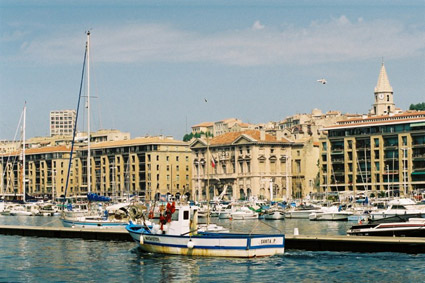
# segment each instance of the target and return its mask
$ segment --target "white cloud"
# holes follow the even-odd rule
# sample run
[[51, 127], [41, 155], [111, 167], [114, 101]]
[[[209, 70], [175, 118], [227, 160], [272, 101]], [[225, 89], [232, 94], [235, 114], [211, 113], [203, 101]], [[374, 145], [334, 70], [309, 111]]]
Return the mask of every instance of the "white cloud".
[[[425, 33], [422, 29], [408, 26], [396, 21], [386, 20], [367, 21], [359, 18], [352, 22], [345, 16], [325, 21], [316, 21], [305, 27], [286, 26], [281, 29], [268, 27], [267, 29], [257, 20], [251, 28], [243, 30], [231, 30], [205, 34], [186, 30], [180, 30], [167, 25], [147, 24], [135, 24], [103, 29], [99, 28], [92, 33], [92, 48], [95, 60], [104, 62], [137, 63], [150, 61], [173, 62], [211, 62], [219, 64], [238, 65], [307, 64], [315, 63], [348, 61], [383, 57], [396, 59], [415, 56], [421, 53], [425, 44]], [[21, 48], [26, 59], [55, 63], [80, 62], [85, 38], [79, 33], [66, 37], [62, 35], [34, 40]], [[255, 32], [259, 29], [263, 29], [261, 33]]]

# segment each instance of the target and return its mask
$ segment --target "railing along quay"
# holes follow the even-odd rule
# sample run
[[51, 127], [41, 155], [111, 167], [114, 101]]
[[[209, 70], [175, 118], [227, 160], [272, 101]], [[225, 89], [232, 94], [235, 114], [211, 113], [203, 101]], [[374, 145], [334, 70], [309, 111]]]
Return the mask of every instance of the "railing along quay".
[[[362, 252], [397, 252], [418, 254], [425, 253], [425, 238], [389, 237], [353, 236], [327, 236], [285, 235], [285, 248], [287, 249], [314, 251], [339, 251]], [[0, 225], [0, 234], [7, 235], [42, 237], [59, 238], [79, 238], [87, 240], [114, 241], [133, 241], [128, 232], [124, 230], [112, 229], [69, 228], [61, 227], [16, 226], [9, 225]]]

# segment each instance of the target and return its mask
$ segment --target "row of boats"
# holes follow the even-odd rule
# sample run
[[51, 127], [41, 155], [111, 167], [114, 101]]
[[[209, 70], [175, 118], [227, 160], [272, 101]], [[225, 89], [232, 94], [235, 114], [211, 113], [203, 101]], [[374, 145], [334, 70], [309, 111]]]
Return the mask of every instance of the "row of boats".
[[7, 215], [16, 216], [60, 216], [60, 207], [54, 204], [48, 202], [30, 203], [21, 204], [19, 203], [10, 203], [0, 202], [0, 215], [9, 216]]
[[218, 204], [214, 204], [211, 210], [201, 206], [200, 212], [203, 218], [207, 215], [221, 219], [246, 220], [252, 219], [283, 220], [286, 218], [297, 219], [308, 219], [314, 221], [357, 221], [376, 220], [391, 217], [398, 215], [410, 215], [414, 217], [418, 215], [425, 215], [425, 202], [418, 203], [411, 199], [405, 198], [388, 200], [387, 202], [381, 201], [369, 204], [368, 200], [357, 203], [348, 203], [344, 204], [338, 203], [324, 204], [303, 203], [299, 205], [283, 205], [277, 203], [271, 206], [255, 204], [252, 205], [236, 203], [228, 204], [225, 206]]
[[[347, 235], [364, 236], [388, 236], [425, 237], [425, 204], [406, 199], [395, 199], [387, 202], [387, 207], [380, 207], [379, 202], [374, 204], [360, 203], [321, 205], [315, 204], [285, 205], [277, 203], [267, 206], [260, 203], [250, 203], [209, 204], [205, 205], [182, 203], [177, 205], [173, 202], [147, 204], [135, 201], [131, 201], [114, 204], [107, 204], [99, 202], [91, 202], [62, 205], [60, 212], [59, 206], [48, 203], [42, 204], [29, 204], [21, 205], [0, 203], [1, 214], [8, 215], [59, 215], [63, 225], [67, 227], [114, 228], [119, 227], [128, 231], [133, 239], [139, 243], [142, 250], [149, 252], [173, 254], [236, 257], [251, 257], [276, 255], [284, 253], [284, 241], [285, 237], [281, 232], [274, 234], [251, 234], [231, 233], [228, 229], [210, 222], [211, 218], [215, 217], [223, 219], [245, 220], [262, 218], [267, 219], [282, 220], [286, 218], [335, 221], [336, 220], [354, 220], [359, 222], [347, 231]], [[31, 214], [14, 214], [22, 209], [26, 211], [31, 211]], [[51, 210], [50, 214], [43, 214], [44, 209]], [[200, 218], [204, 218], [203, 224], [197, 222]]]

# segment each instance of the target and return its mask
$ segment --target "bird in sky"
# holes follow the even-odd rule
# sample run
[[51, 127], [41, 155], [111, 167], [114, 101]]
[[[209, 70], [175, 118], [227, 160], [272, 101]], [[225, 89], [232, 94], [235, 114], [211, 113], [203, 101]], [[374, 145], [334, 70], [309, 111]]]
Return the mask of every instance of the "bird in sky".
[[206, 98], [203, 99], [205, 100], [203, 101], [208, 102]]
[[323, 78], [316, 81], [320, 83], [322, 84], [326, 84], [328, 82]]

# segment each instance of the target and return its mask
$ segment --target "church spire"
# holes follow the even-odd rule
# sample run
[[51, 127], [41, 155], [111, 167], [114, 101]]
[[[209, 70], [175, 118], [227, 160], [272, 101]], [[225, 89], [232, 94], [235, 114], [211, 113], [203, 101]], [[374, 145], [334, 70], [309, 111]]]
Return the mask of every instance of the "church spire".
[[393, 90], [389, 82], [388, 78], [384, 64], [384, 62], [382, 62], [382, 64], [377, 84], [375, 88], [375, 93], [385, 93], [389, 92], [392, 93], [393, 91]]

